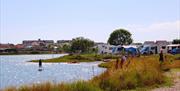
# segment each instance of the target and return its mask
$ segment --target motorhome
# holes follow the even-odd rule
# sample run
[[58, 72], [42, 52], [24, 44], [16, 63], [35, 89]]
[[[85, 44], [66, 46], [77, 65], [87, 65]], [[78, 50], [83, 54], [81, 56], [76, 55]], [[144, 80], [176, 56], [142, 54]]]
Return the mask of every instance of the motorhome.
[[145, 41], [141, 50], [140, 49], [141, 54], [156, 54], [161, 52], [162, 51], [164, 52], [162, 53], [167, 53], [168, 52], [167, 49], [167, 45], [169, 45], [169, 42], [165, 41], [155, 41], [157, 42], [150, 41], [146, 41], [146, 43]]
[[158, 53], [157, 49], [157, 45], [144, 45], [142, 49], [140, 51], [141, 54], [157, 54]]
[[98, 50], [98, 53], [101, 54], [117, 54], [118, 52], [119, 50], [120, 52], [121, 46], [117, 46], [106, 44], [101, 44], [97, 46]]
[[116, 46], [107, 44], [100, 44], [102, 45], [98, 45], [98, 53], [101, 54], [119, 54], [124, 48], [125, 50], [125, 52], [129, 52], [135, 54], [136, 54], [140, 51], [138, 51], [138, 47], [133, 45], [129, 45], [121, 46], [120, 45]]
[[180, 44], [170, 44], [172, 45], [167, 45], [167, 49], [168, 53], [172, 53], [174, 51], [172, 50], [180, 49]]

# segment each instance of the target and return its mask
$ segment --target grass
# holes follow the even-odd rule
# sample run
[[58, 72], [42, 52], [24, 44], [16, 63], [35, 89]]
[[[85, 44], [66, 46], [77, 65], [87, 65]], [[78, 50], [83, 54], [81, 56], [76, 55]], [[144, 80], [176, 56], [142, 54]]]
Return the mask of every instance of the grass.
[[[180, 56], [178, 55], [165, 55], [167, 56], [165, 61], [162, 65], [161, 67], [159, 64], [158, 57], [157, 55], [153, 55], [151, 56], [142, 56], [138, 58], [128, 58], [128, 60], [125, 64], [122, 69], [120, 68], [115, 68], [116, 61], [114, 59], [110, 62], [103, 63], [98, 66], [108, 68], [105, 72], [100, 75], [95, 77], [92, 79], [88, 81], [79, 81], [71, 83], [62, 83], [56, 84], [48, 82], [46, 83], [38, 84], [34, 84], [30, 86], [21, 86], [20, 88], [10, 87], [5, 89], [4, 91], [137, 91], [148, 91], [153, 88], [164, 86], [171, 86], [172, 84], [172, 79], [167, 77], [163, 74], [166, 72], [162, 69], [174, 69], [171, 71], [179, 71], [180, 61], [176, 59]], [[95, 55], [90, 55], [84, 54], [80, 56], [86, 58], [94, 56]], [[70, 57], [66, 59], [70, 60]], [[71, 56], [67, 56], [65, 57], [69, 57]], [[101, 55], [100, 58], [102, 57]]]
[[[110, 65], [112, 66], [108, 65], [108, 69], [110, 66], [110, 68], [107, 72], [100, 76], [96, 78], [94, 78], [95, 80], [93, 81], [97, 81], [98, 79], [102, 79], [95, 83], [99, 83], [99, 86], [106, 91], [118, 91], [123, 90], [136, 89], [142, 87], [150, 86], [154, 86], [159, 85], [165, 83], [165, 79], [164, 81], [165, 76], [163, 75], [161, 70], [160, 70], [158, 61], [155, 60], [153, 60], [157, 58], [146, 57], [144, 58], [139, 58], [131, 59], [131, 61], [130, 65], [127, 66], [127, 63], [125, 64], [123, 69], [115, 69], [115, 62], [111, 62], [106, 64], [112, 64]], [[105, 65], [104, 63], [103, 65]]]
[[66, 83], [54, 84], [49, 82], [41, 84], [34, 84], [30, 86], [22, 86], [19, 88], [12, 87], [8, 88], [7, 88], [3, 91], [103, 91], [99, 88], [94, 86], [94, 85], [84, 81], [78, 81], [73, 83], [69, 84], [71, 83]]
[[[62, 57], [56, 58], [51, 59], [43, 60], [43, 62], [87, 62], [102, 61], [104, 59], [113, 59], [117, 57], [113, 55], [105, 55], [91, 54], [81, 54], [79, 55], [67, 55]], [[32, 60], [34, 61], [30, 61], [33, 62], [38, 62], [38, 60]]]

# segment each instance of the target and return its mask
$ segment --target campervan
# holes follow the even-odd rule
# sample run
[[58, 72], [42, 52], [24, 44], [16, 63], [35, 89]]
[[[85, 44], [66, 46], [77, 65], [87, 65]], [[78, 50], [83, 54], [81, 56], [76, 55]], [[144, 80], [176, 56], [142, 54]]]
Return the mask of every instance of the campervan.
[[144, 45], [142, 49], [140, 51], [141, 54], [157, 54], [157, 46], [155, 45]]
[[170, 44], [172, 45], [167, 45], [167, 49], [168, 53], [170, 53], [174, 54], [179, 53], [180, 48], [180, 44]]

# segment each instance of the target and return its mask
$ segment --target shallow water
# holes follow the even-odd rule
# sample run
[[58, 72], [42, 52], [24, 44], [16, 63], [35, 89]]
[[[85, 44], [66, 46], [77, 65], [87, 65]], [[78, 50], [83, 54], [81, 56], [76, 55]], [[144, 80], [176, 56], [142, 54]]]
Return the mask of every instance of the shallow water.
[[78, 80], [88, 80], [92, 78], [93, 76], [98, 75], [106, 70], [98, 67], [99, 62], [85, 63], [74, 64], [60, 63], [43, 63], [43, 71], [38, 71], [38, 63], [27, 62], [27, 61], [41, 59], [46, 59], [58, 57], [65, 55], [63, 54], [44, 54], [42, 55], [6, 55], [0, 56], [0, 87], [1, 89], [9, 86], [15, 86], [17, 87], [26, 84], [39, 83], [49, 81], [54, 83], [65, 82], [70, 82]]

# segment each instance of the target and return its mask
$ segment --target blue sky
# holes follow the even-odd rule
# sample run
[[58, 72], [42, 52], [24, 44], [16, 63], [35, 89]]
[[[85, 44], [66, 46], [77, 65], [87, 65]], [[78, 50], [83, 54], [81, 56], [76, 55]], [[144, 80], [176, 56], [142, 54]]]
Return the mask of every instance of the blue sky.
[[107, 42], [110, 33], [114, 30], [119, 28], [123, 28], [129, 30], [133, 36], [134, 42], [143, 42], [146, 40], [171, 40], [180, 37], [180, 0], [1, 0], [1, 17], [0, 21], [1, 21], [0, 39], [1, 43], [20, 43], [24, 40], [32, 40], [40, 38], [43, 39], [57, 40], [66, 39], [70, 39], [81, 36], [91, 39], [98, 42]]

